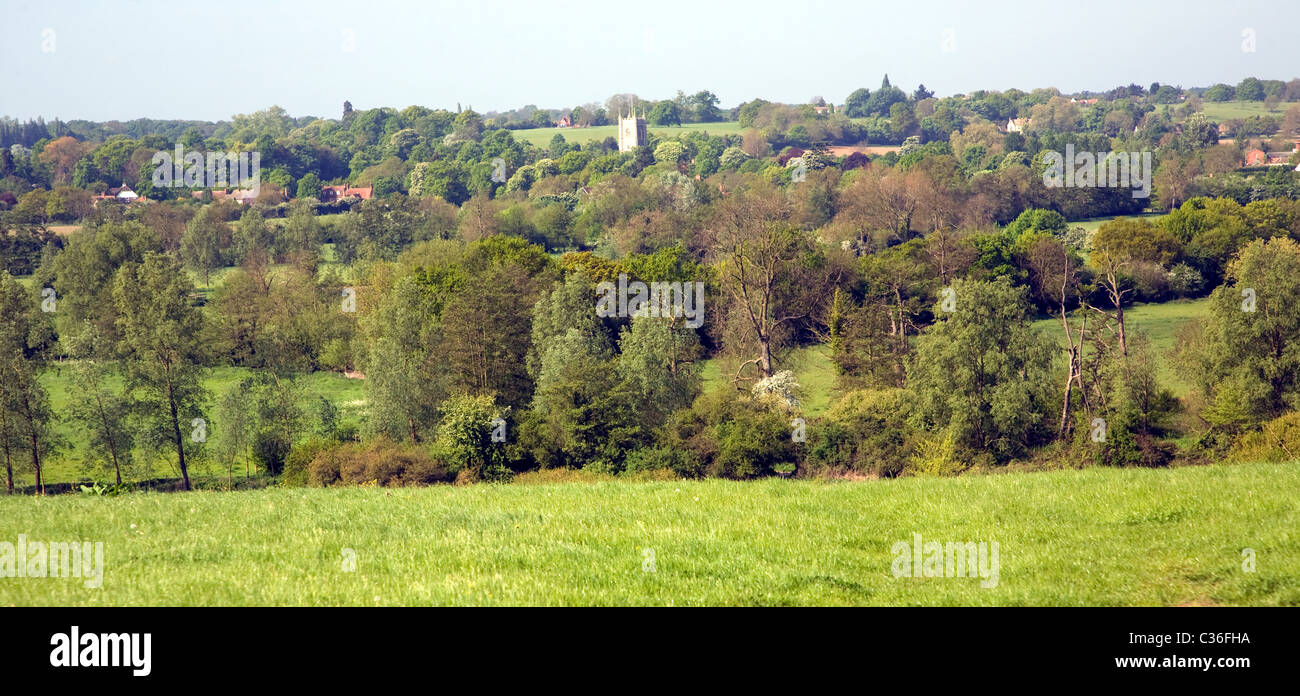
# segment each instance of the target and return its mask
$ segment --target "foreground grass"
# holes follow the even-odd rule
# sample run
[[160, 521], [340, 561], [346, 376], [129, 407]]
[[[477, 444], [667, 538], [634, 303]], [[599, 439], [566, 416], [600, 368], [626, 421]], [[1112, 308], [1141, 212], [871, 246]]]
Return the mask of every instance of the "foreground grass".
[[[0, 499], [0, 540], [103, 540], [106, 575], [101, 589], [86, 589], [78, 579], [0, 578], [0, 605], [611, 605], [842, 605], [1063, 605], [1300, 604], [1300, 465], [1292, 463], [1202, 467], [1167, 470], [1091, 470], [955, 478], [833, 483], [801, 481], [608, 482], [550, 485], [487, 485], [414, 489], [278, 489], [233, 493], [142, 494], [111, 498], [68, 496]], [[915, 533], [933, 541], [999, 542], [1000, 576], [996, 588], [981, 590], [978, 578], [894, 578], [891, 546]], [[1257, 553], [1257, 572], [1242, 572], [1242, 549]], [[345, 548], [355, 551], [355, 572], [343, 572]], [[655, 572], [643, 572], [647, 549], [654, 550]]]

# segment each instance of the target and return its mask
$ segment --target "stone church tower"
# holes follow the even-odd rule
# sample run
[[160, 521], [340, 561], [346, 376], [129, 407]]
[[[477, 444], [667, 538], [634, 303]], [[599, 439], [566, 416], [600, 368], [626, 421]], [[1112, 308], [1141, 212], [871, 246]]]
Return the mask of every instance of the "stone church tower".
[[637, 117], [634, 113], [625, 118], [620, 114], [619, 121], [618, 140], [619, 152], [625, 152], [631, 151], [640, 146], [648, 145], [649, 141], [646, 119]]

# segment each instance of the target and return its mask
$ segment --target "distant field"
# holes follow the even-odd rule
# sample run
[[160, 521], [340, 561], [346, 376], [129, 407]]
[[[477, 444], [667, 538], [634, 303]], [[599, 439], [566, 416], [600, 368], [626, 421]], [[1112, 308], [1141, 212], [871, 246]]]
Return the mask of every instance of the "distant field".
[[[580, 143], [603, 140], [607, 137], [617, 138], [617, 126], [613, 125], [586, 128], [543, 128], [510, 131], [515, 139], [528, 142], [539, 147], [547, 147], [556, 134], [562, 134], [568, 143]], [[649, 126], [649, 132], [671, 138], [691, 132], [702, 131], [715, 135], [730, 135], [739, 134], [742, 130], [738, 122], [716, 122], [718, 123], [689, 124], [682, 126]]]
[[1094, 232], [1103, 224], [1119, 217], [1124, 217], [1143, 218], [1153, 222], [1165, 216], [1165, 213], [1144, 213], [1142, 214], [1123, 216], [1112, 216], [1093, 218], [1077, 221], [1070, 221], [1067, 226], [1072, 227], [1078, 226], [1083, 228], [1090, 232]]
[[[776, 362], [776, 370], [791, 369], [802, 389], [802, 412], [807, 417], [817, 417], [826, 411], [840, 396], [834, 366], [830, 359], [830, 352], [828, 346], [818, 345], [795, 349], [785, 360]], [[723, 360], [715, 358], [705, 361], [702, 368], [703, 388], [706, 392], [725, 389], [736, 389], [731, 380], [734, 373], [724, 373]], [[741, 383], [741, 388], [749, 389], [753, 382]]]
[[[364, 382], [330, 372], [316, 372], [297, 378], [300, 389], [298, 405], [306, 412], [308, 428], [315, 426], [319, 398], [323, 396], [340, 410], [340, 421], [344, 424], [359, 424], [365, 405]], [[111, 472], [87, 472], [83, 466], [85, 435], [76, 423], [61, 419], [55, 426], [69, 446], [48, 459], [44, 465], [45, 483], [73, 482], [82, 480], [113, 481]], [[212, 369], [203, 385], [212, 393], [213, 401], [208, 407], [209, 435], [207, 451], [211, 452], [221, 441], [221, 426], [213, 417], [215, 402], [226, 390], [251, 374], [252, 370], [245, 368], [224, 367]], [[44, 373], [41, 380], [49, 391], [52, 410], [57, 414], [65, 414], [67, 405], [74, 396], [69, 380], [69, 365], [60, 363]], [[124, 479], [140, 479], [155, 476], [180, 476], [175, 467], [175, 453], [164, 453], [155, 464], [146, 464], [137, 477], [124, 472]], [[191, 469], [192, 475], [225, 475], [224, 464], [196, 461]], [[19, 459], [15, 466], [15, 478], [18, 485], [31, 485], [34, 478], [29, 461]], [[153, 462], [154, 458], [140, 450], [136, 455], [139, 462]], [[243, 471], [242, 460], [237, 469]]]
[[[573, 484], [440, 486], [415, 489], [350, 488], [132, 494], [109, 498], [67, 494], [42, 499], [0, 496], [0, 540], [103, 542], [103, 586], [88, 589], [80, 578], [0, 578], [0, 606], [435, 605], [1300, 605], [1300, 467], [1295, 462], [1152, 469], [1111, 469], [849, 482], [783, 480], [634, 482], [619, 480]], [[918, 533], [924, 542], [986, 544], [984, 577], [896, 577], [892, 568]], [[1243, 572], [1243, 548], [1256, 557], [1254, 572]], [[992, 544], [997, 543], [996, 582], [992, 562]]]
[[[1174, 346], [1178, 329], [1189, 321], [1209, 315], [1208, 298], [1196, 300], [1137, 305], [1126, 309], [1125, 316], [1130, 334], [1139, 333], [1147, 336], [1158, 355], [1158, 371], [1162, 384], [1179, 396], [1186, 395], [1190, 387], [1175, 374], [1168, 355]], [[795, 349], [785, 360], [777, 362], [777, 369], [792, 369], [802, 389], [803, 413], [806, 417], [815, 418], [825, 413], [842, 395], [828, 347], [823, 344]], [[702, 368], [703, 388], [706, 392], [736, 388], [731, 381], [732, 374], [724, 371], [723, 360], [715, 358], [705, 361]], [[1057, 318], [1035, 320], [1032, 325], [1038, 330], [1048, 332], [1062, 347], [1066, 343]], [[753, 382], [744, 382], [740, 387], [747, 390]]]
[[1300, 102], [1281, 102], [1275, 111], [1269, 111], [1263, 102], [1245, 101], [1211, 102], [1203, 101], [1203, 113], [1211, 120], [1218, 122], [1233, 119], [1242, 119], [1252, 116], [1261, 116], [1268, 115], [1280, 117], [1290, 108]]
[[[1178, 396], [1185, 396], [1191, 387], [1178, 377], [1171, 364], [1170, 353], [1175, 346], [1178, 329], [1191, 320], [1208, 316], [1209, 310], [1209, 298], [1202, 298], [1197, 300], [1177, 301], [1155, 304], [1141, 304], [1125, 309], [1126, 328], [1131, 336], [1135, 333], [1145, 334], [1150, 340], [1153, 348], [1157, 353], [1157, 370], [1162, 385], [1172, 390]], [[1065, 337], [1058, 318], [1036, 320], [1032, 326], [1053, 336], [1061, 346], [1065, 347]], [[1077, 320], [1073, 323], [1077, 329]]]

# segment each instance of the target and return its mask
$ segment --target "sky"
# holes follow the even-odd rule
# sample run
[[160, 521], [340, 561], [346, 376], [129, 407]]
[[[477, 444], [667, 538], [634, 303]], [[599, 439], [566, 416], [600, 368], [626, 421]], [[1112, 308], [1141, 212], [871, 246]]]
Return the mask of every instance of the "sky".
[[529, 105], [564, 109], [627, 91], [654, 100], [709, 89], [728, 108], [755, 97], [799, 104], [817, 95], [838, 104], [857, 87], [878, 88], [883, 75], [910, 92], [921, 82], [941, 96], [983, 89], [1056, 87], [1066, 93], [1158, 82], [1186, 87], [1238, 82], [1246, 76], [1287, 80], [1300, 76], [1300, 0], [1057, 0], [961, 2], [957, 0], [726, 2], [700, 0], [525, 2], [360, 1], [250, 2], [0, 0], [0, 59], [7, 68], [0, 86], [0, 116], [124, 121], [133, 118], [220, 120], [278, 105], [292, 114], [339, 118], [345, 99], [358, 109], [414, 105], [485, 112]]

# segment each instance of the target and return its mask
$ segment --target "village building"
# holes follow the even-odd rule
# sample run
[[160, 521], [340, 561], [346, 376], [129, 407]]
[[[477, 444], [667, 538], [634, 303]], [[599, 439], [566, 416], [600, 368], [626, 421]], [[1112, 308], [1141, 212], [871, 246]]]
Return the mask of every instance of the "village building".
[[350, 197], [355, 197], [365, 200], [372, 198], [373, 194], [373, 186], [361, 187], [353, 187], [346, 185], [334, 185], [322, 187], [319, 199], [322, 203], [335, 201]]
[[632, 114], [627, 117], [619, 116], [618, 142], [619, 152], [628, 152], [649, 144], [647, 120]]
[[120, 187], [108, 189], [105, 194], [97, 195], [93, 197], [93, 204], [97, 206], [103, 201], [111, 201], [124, 204], [130, 204], [138, 202], [150, 202], [147, 198], [141, 197], [137, 194], [128, 186], [124, 184]]

